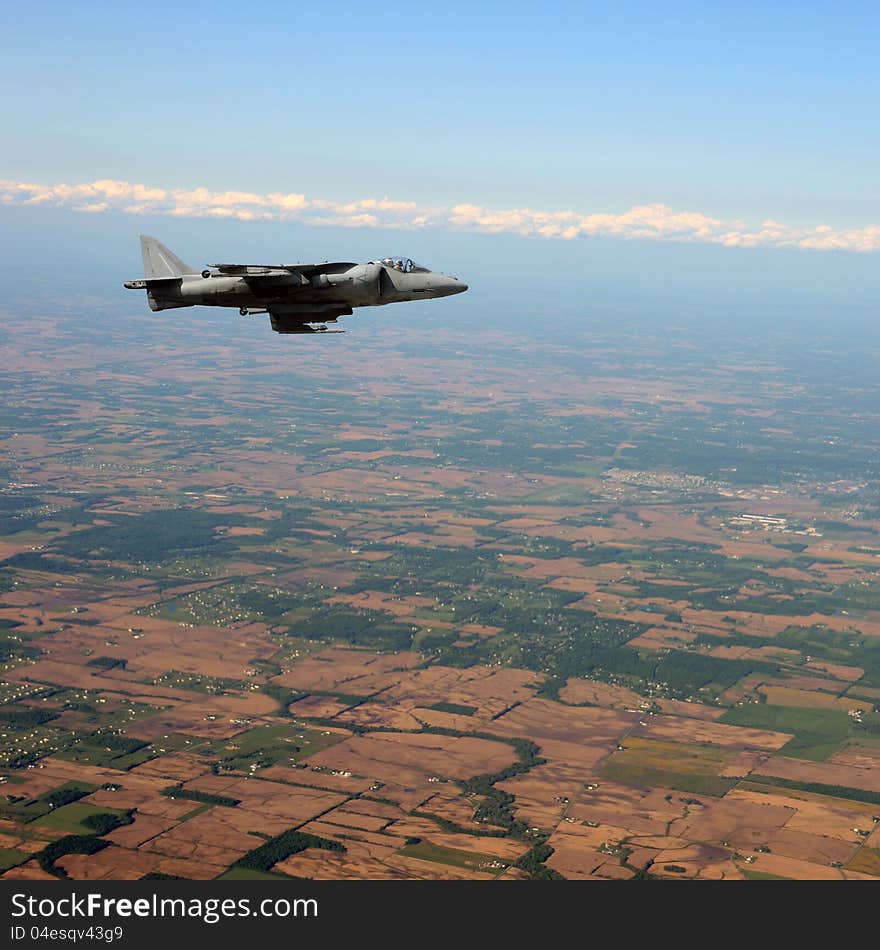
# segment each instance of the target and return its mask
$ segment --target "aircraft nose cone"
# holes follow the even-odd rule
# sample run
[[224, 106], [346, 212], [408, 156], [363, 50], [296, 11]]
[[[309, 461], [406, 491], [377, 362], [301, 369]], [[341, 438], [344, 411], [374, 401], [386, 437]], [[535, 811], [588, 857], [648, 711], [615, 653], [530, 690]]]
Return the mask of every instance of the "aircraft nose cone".
[[468, 290], [467, 284], [454, 278], [443, 275], [436, 278], [434, 282], [436, 291], [440, 296], [454, 295]]

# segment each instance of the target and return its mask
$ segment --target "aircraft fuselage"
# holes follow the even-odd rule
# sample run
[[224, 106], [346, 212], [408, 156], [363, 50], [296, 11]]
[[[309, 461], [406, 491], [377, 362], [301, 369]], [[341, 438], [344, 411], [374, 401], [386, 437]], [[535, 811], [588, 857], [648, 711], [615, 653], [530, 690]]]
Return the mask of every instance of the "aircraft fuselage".
[[391, 303], [438, 298], [460, 293], [468, 289], [466, 284], [456, 278], [433, 272], [405, 258], [391, 258], [360, 264], [343, 262], [303, 265], [215, 265], [196, 273], [153, 238], [142, 238], [146, 278], [125, 282], [125, 288], [146, 290], [150, 308], [155, 311], [192, 306], [237, 307], [241, 313], [269, 313], [273, 328], [279, 332], [312, 332], [306, 324], [331, 321], [348, 314], [356, 307], [380, 306]]

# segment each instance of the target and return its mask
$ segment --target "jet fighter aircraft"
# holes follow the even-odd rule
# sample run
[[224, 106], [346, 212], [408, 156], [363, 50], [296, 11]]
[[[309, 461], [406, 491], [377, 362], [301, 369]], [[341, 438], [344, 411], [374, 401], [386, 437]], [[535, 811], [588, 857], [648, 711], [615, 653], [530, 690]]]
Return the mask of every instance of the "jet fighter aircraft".
[[268, 313], [273, 331], [284, 334], [326, 332], [328, 323], [335, 323], [338, 317], [352, 314], [353, 308], [448, 296], [466, 291], [469, 286], [456, 278], [436, 273], [405, 257], [389, 257], [361, 264], [349, 262], [276, 265], [213, 264], [200, 271], [185, 263], [155, 238], [140, 235], [145, 278], [124, 282], [126, 289], [146, 290], [149, 307], [154, 311], [199, 305], [237, 307], [241, 316]]

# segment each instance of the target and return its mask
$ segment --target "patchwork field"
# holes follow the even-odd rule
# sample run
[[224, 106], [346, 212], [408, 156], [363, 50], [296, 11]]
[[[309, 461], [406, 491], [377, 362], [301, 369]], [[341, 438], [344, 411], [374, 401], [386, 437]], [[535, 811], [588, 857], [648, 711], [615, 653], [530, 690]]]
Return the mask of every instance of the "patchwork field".
[[880, 440], [877, 341], [852, 350], [797, 334], [766, 339], [697, 326], [669, 330], [584, 319], [565, 340], [536, 328], [374, 326], [369, 334], [265, 342], [237, 322], [216, 333], [216, 316], [194, 314], [170, 341], [162, 319], [140, 319], [137, 348], [115, 310], [96, 305], [95, 318], [9, 307], [2, 322], [8, 357], [0, 370], [7, 410], [0, 421], [0, 875], [7, 879], [282, 878], [521, 879], [880, 878]]

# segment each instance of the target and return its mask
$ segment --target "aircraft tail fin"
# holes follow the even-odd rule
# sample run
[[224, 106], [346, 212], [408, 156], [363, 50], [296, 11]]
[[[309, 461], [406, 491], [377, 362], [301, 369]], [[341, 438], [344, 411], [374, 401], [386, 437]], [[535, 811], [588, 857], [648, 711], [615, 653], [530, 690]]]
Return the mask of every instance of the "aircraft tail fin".
[[145, 278], [149, 280], [198, 274], [198, 270], [185, 263], [165, 246], [153, 237], [141, 235], [140, 239], [144, 268]]

